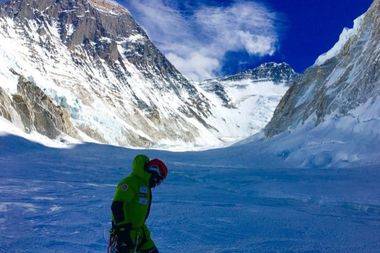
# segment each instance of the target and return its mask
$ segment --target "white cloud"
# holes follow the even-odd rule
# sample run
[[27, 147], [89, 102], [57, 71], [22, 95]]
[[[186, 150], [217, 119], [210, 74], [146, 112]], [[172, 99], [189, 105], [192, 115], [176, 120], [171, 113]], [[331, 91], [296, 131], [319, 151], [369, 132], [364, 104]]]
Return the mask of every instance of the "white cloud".
[[174, 53], [170, 52], [166, 55], [170, 62], [183, 73], [189, 78], [193, 80], [200, 80], [212, 77], [212, 73], [216, 70], [220, 68], [220, 60], [216, 58], [209, 55], [200, 53], [195, 51], [188, 54], [182, 54]]
[[130, 0], [125, 3], [135, 16], [140, 24], [145, 28], [152, 39], [174, 65], [190, 79], [199, 80], [214, 77], [221, 68], [225, 54], [230, 51], [239, 51], [243, 50], [252, 55], [262, 56], [271, 55], [276, 51], [277, 37], [275, 26], [276, 15], [270, 11], [264, 6], [255, 2], [236, 2], [227, 7], [215, 7], [205, 6], [196, 10], [189, 15], [181, 13], [172, 3], [162, 0]]

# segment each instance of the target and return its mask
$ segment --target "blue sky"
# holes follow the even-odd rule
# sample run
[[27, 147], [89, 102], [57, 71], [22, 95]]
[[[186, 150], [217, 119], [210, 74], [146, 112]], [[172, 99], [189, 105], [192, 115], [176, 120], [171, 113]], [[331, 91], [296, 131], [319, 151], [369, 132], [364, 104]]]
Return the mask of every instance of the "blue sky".
[[246, 0], [151, 0], [120, 0], [119, 2], [128, 8], [135, 18], [144, 28], [155, 43], [171, 62], [187, 76], [198, 80], [220, 75], [231, 74], [256, 66], [265, 61], [286, 61], [299, 72], [312, 65], [318, 56], [331, 48], [338, 39], [339, 35], [344, 27], [352, 27], [353, 20], [367, 10], [373, 0]]
[[296, 71], [301, 72], [313, 64], [318, 56], [331, 48], [337, 41], [344, 27], [352, 27], [354, 19], [366, 11], [373, 0], [116, 0], [127, 7], [137, 21], [147, 32], [155, 44], [180, 71], [188, 77], [195, 80], [200, 80], [218, 76], [232, 74], [255, 67], [264, 62], [272, 61], [289, 63]]

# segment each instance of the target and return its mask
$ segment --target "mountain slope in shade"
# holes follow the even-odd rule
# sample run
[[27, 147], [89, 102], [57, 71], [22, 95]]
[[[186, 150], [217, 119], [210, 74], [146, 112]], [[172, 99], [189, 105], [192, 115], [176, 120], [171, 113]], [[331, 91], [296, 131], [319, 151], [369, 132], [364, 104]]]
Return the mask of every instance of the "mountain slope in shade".
[[186, 148], [217, 145], [222, 143], [218, 138], [216, 129], [207, 123], [207, 118], [211, 116], [209, 101], [188, 81], [174, 68], [152, 43], [144, 32], [135, 22], [128, 11], [113, 1], [91, 0], [63, 0], [58, 2], [53, 0], [12, 0], [0, 5], [0, 86], [4, 89], [8, 96], [17, 93], [18, 76], [13, 73], [18, 73], [40, 88], [56, 104], [69, 112], [73, 124], [80, 135], [99, 142], [125, 146], [152, 147], [173, 147]]
[[[273, 117], [262, 133], [240, 143], [236, 148], [239, 152], [252, 154], [242, 159], [251, 159], [259, 166], [320, 167], [346, 167], [379, 165], [380, 149], [380, 7], [380, 0], [375, 0], [367, 12], [357, 19], [352, 30], [345, 29], [338, 42], [330, 51], [318, 58], [315, 65], [309, 68], [289, 89], [277, 107]], [[237, 154], [229, 150], [231, 154]]]
[[336, 45], [328, 52], [318, 58], [315, 65], [307, 70], [300, 81], [293, 85], [281, 102], [277, 108], [273, 118], [266, 128], [266, 133], [269, 137], [282, 132], [290, 128], [295, 128], [307, 121], [312, 121], [317, 125], [323, 122], [330, 117], [340, 118], [346, 116], [350, 116], [351, 111], [367, 103], [375, 105], [380, 93], [380, 5], [378, 0], [376, 0], [366, 14], [358, 18], [355, 22], [354, 28], [350, 30], [345, 29]]
[[217, 125], [221, 135], [226, 140], [241, 140], [261, 131], [270, 120], [276, 107], [284, 94], [288, 90], [289, 86], [299, 75], [286, 63], [265, 63], [254, 69], [248, 70], [238, 74], [204, 81], [200, 85], [207, 93], [205, 94], [212, 102], [211, 110], [213, 115], [218, 116], [212, 125]]

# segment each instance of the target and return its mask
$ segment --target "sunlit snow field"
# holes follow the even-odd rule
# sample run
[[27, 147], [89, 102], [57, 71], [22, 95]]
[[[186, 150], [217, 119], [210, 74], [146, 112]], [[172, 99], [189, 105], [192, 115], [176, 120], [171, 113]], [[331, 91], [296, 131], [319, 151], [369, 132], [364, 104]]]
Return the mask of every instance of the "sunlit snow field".
[[[148, 151], [148, 155], [161, 157], [168, 162], [170, 174], [166, 182], [154, 191], [153, 207], [148, 223], [160, 252], [372, 252], [380, 252], [380, 168], [327, 169], [255, 169], [255, 164], [248, 164], [244, 167], [211, 167], [207, 165], [206, 153], [202, 153], [202, 159], [197, 159], [198, 153], [173, 153]], [[77, 146], [71, 149], [52, 149], [12, 136], [1, 136], [0, 141], [0, 252], [106, 252], [107, 232], [110, 225], [110, 206], [115, 184], [129, 172], [129, 164], [138, 151], [92, 144]]]

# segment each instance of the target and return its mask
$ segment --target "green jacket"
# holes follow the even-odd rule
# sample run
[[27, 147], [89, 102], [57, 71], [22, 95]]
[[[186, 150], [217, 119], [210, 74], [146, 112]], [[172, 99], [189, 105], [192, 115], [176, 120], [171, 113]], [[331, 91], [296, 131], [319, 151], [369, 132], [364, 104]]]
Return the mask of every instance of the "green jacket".
[[114, 196], [112, 209], [113, 213], [113, 221], [116, 226], [130, 224], [133, 229], [144, 227], [145, 222], [149, 215], [152, 198], [151, 188], [149, 186], [149, 182], [151, 175], [145, 171], [145, 166], [148, 161], [149, 163], [149, 158], [143, 155], [138, 155], [134, 160], [132, 166], [133, 171], [130, 175], [122, 180], [118, 185]]

